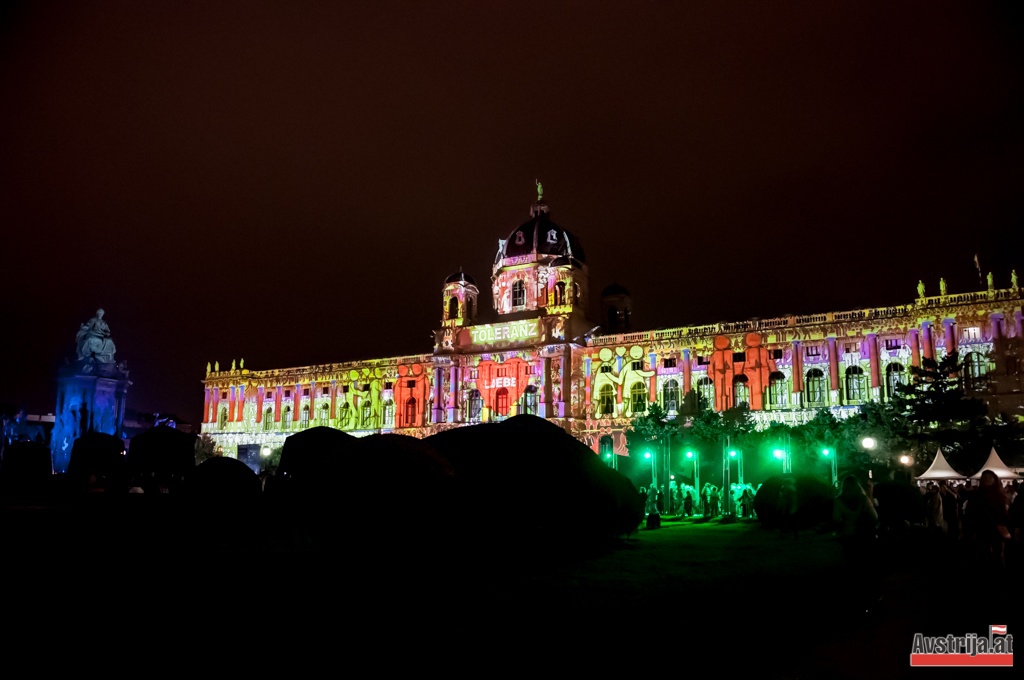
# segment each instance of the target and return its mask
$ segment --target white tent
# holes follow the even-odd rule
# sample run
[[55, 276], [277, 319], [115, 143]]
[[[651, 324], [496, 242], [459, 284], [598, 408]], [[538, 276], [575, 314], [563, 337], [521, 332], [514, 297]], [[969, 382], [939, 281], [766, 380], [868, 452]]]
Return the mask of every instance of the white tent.
[[940, 447], [937, 451], [936, 455], [930, 467], [915, 479], [922, 480], [948, 480], [952, 479], [963, 480], [968, 478], [957, 472], [949, 465], [942, 452]]
[[977, 473], [971, 476], [971, 479], [979, 479], [985, 470], [992, 470], [1002, 480], [1022, 479], [1022, 477], [1011, 470], [1005, 465], [998, 455], [994, 447], [993, 447], [989, 456], [985, 463]]

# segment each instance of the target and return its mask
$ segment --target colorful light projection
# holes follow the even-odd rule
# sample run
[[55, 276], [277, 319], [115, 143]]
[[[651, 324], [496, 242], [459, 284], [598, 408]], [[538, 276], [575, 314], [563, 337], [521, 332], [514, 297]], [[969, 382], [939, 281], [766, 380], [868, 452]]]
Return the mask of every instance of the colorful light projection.
[[761, 334], [748, 332], [744, 337], [745, 351], [733, 351], [728, 337], [720, 334], [714, 338], [714, 351], [710, 357], [707, 372], [713, 383], [715, 399], [715, 410], [720, 412], [737, 405], [741, 402], [746, 402], [751, 410], [763, 410], [763, 394], [768, 385], [770, 374], [777, 370], [775, 362], [766, 348], [762, 346]]
[[420, 362], [411, 364], [400, 364], [397, 369], [398, 378], [394, 386], [394, 398], [396, 407], [395, 422], [395, 428], [422, 427], [426, 424], [425, 416], [430, 394], [430, 380], [428, 372]]
[[592, 386], [592, 400], [596, 402], [595, 413], [596, 417], [616, 417], [638, 415], [646, 411], [646, 404], [653, 401], [655, 372], [644, 365], [644, 350], [640, 346], [620, 347], [613, 348], [601, 348], [591, 376]]
[[489, 359], [480, 361], [477, 368], [476, 386], [481, 395], [485, 407], [500, 416], [509, 415], [512, 405], [517, 402], [528, 386], [530, 377], [534, 372], [532, 363], [522, 358], [516, 357], [500, 363]]
[[539, 319], [529, 319], [498, 324], [474, 326], [459, 331], [460, 345], [476, 345], [494, 347], [506, 346], [521, 343], [536, 343], [543, 342], [543, 338]]

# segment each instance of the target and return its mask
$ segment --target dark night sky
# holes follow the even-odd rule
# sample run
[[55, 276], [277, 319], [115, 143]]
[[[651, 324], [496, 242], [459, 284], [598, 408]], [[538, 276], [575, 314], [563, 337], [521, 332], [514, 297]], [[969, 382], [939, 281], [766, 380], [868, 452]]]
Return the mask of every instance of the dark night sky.
[[973, 256], [1006, 287], [1011, 267], [1024, 274], [1019, 237], [1022, 220], [1022, 21], [1013, 5], [978, 2], [401, 3], [101, 2], [8, 4], [0, 13], [0, 222], [5, 325], [0, 344], [0, 401], [44, 413], [54, 410], [56, 368], [72, 352], [77, 328], [101, 305], [133, 379], [129, 407], [199, 419], [205, 362], [244, 357], [250, 370], [430, 352], [444, 278], [461, 266], [486, 289], [497, 241], [525, 220], [540, 178], [555, 221], [578, 235], [587, 250], [592, 297], [614, 280], [631, 289], [638, 329], [910, 302], [920, 278], [934, 294], [943, 275], [953, 292], [979, 289]]

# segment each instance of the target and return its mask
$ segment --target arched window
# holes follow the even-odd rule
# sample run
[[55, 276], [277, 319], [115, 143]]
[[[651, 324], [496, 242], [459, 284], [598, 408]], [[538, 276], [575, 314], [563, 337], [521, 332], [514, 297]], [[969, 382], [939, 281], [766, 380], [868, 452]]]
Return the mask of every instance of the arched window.
[[406, 427], [410, 427], [415, 425], [416, 419], [417, 401], [414, 397], [410, 397], [405, 404], [403, 424]]
[[847, 366], [845, 373], [845, 380], [846, 402], [849, 404], [856, 404], [863, 403], [866, 399], [865, 377], [862, 369], [858, 366]]
[[495, 407], [496, 413], [500, 416], [507, 416], [509, 412], [509, 393], [507, 388], [502, 387], [495, 392]]
[[273, 409], [267, 408], [263, 415], [263, 431], [272, 431], [274, 422], [273, 419]]
[[447, 319], [454, 319], [458, 318], [459, 301], [457, 297], [453, 296], [454, 297], [449, 298], [448, 304]]
[[347, 428], [350, 424], [351, 412], [350, 405], [346, 402], [342, 402], [338, 411], [338, 428]]
[[705, 376], [697, 380], [697, 391], [700, 408], [707, 410], [714, 410], [715, 398], [714, 383], [710, 377]]
[[886, 367], [886, 388], [888, 400], [892, 400], [898, 395], [898, 386], [906, 384], [906, 372], [901, 364], [897, 362], [890, 362]]
[[319, 409], [319, 425], [324, 426], [329, 426], [330, 410], [329, 405], [325, 404]]
[[533, 385], [530, 385], [526, 387], [519, 401], [518, 413], [537, 415], [537, 387]]
[[372, 418], [371, 404], [369, 399], [363, 399], [361, 406], [361, 427], [365, 429], [373, 427]]
[[218, 425], [219, 429], [225, 429], [227, 422], [228, 412], [226, 407], [221, 407], [218, 418]]
[[300, 429], [304, 429], [309, 427], [310, 421], [310, 410], [308, 404], [302, 407], [300, 415]]
[[785, 408], [788, 404], [788, 387], [785, 375], [782, 372], [776, 371], [769, 374], [769, 382], [768, 401], [769, 407], [774, 409], [781, 408]]
[[807, 406], [813, 406], [822, 407], [826, 406], [826, 396], [825, 377], [823, 373], [820, 369], [814, 368], [807, 371], [805, 382], [805, 397]]
[[742, 374], [734, 377], [733, 384], [733, 407], [745, 406], [749, 408], [750, 400], [750, 390], [747, 376]]
[[978, 389], [984, 386], [986, 382], [985, 376], [989, 373], [988, 363], [984, 356], [977, 352], [970, 352], [964, 356], [963, 363], [963, 369], [965, 381], [965, 387], [968, 389]]
[[667, 413], [677, 413], [679, 402], [679, 388], [676, 380], [671, 379], [666, 381], [663, 387], [662, 396], [663, 407]]
[[606, 384], [600, 387], [598, 405], [598, 416], [615, 416], [615, 394], [614, 387], [610, 384]]
[[566, 286], [564, 281], [558, 281], [554, 287], [554, 306], [566, 305], [565, 295], [566, 291]]
[[292, 412], [290, 406], [285, 406], [282, 412], [282, 418], [281, 420], [282, 430], [286, 431], [290, 429], [292, 420], [291, 414]]
[[394, 427], [395, 406], [393, 400], [387, 400], [383, 405], [383, 427]]
[[468, 407], [468, 422], [477, 423], [481, 421], [482, 407], [483, 402], [480, 391], [475, 389], [470, 392]]
[[580, 305], [582, 302], [581, 298], [582, 294], [581, 288], [578, 283], [573, 283], [573, 298], [572, 303], [575, 305]]
[[526, 302], [525, 287], [525, 283], [520, 279], [516, 279], [512, 285], [512, 304], [513, 308], [525, 306]]
[[647, 409], [648, 399], [648, 393], [646, 385], [642, 382], [634, 382], [630, 388], [630, 399], [631, 411], [633, 415], [645, 413]]

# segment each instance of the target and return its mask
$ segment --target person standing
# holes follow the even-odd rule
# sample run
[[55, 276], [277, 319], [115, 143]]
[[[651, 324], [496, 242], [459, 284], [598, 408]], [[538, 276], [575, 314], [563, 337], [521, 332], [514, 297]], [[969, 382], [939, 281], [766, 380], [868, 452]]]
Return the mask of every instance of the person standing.
[[701, 513], [702, 517], [708, 517], [710, 510], [710, 497], [709, 499], [710, 483], [706, 483], [702, 488], [700, 494], [700, 499]]

